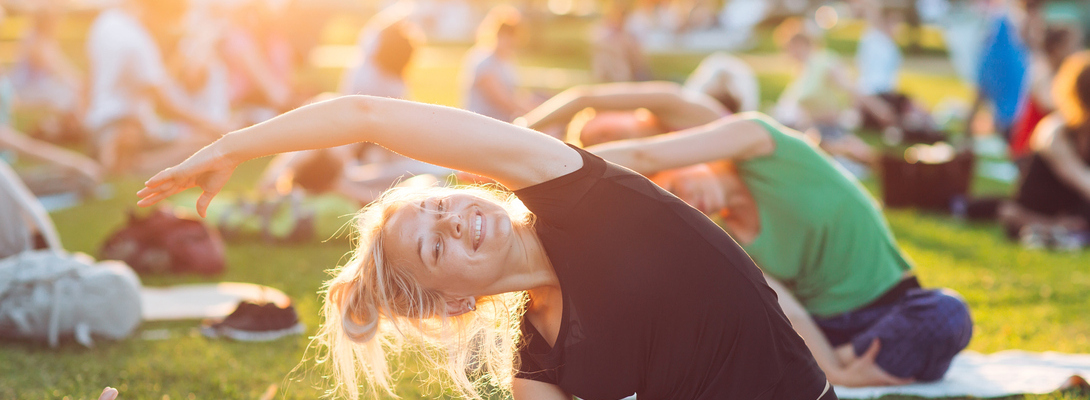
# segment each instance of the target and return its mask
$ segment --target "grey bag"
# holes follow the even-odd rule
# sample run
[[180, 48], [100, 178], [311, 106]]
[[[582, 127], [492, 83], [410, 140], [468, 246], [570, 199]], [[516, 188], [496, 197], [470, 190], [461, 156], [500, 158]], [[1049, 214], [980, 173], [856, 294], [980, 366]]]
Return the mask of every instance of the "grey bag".
[[51, 347], [57, 346], [60, 338], [72, 336], [80, 343], [89, 348], [92, 344], [92, 335], [113, 339], [122, 339], [131, 334], [141, 321], [140, 281], [136, 274], [124, 263], [116, 261], [95, 262], [88, 255], [67, 253], [51, 250], [40, 250], [20, 253], [0, 260], [0, 337], [46, 340]]

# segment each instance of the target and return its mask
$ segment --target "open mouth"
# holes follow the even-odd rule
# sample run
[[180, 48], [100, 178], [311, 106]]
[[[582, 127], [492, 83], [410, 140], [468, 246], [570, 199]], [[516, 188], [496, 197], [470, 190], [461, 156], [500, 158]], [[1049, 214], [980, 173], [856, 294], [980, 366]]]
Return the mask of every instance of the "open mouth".
[[474, 250], [476, 250], [480, 247], [481, 240], [483, 237], [483, 217], [480, 213], [476, 213], [474, 217], [473, 243]]

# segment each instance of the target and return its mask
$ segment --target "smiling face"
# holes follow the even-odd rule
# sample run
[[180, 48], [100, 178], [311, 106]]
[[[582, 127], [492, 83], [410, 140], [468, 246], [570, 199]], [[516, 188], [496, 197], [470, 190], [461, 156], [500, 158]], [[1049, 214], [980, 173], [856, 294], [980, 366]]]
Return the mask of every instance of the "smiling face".
[[509, 266], [518, 258], [518, 234], [508, 211], [496, 202], [467, 193], [456, 193], [430, 197], [400, 206], [392, 215], [384, 228], [385, 248], [389, 260], [407, 269], [423, 287], [449, 296], [471, 296], [483, 294], [487, 288], [505, 275]]

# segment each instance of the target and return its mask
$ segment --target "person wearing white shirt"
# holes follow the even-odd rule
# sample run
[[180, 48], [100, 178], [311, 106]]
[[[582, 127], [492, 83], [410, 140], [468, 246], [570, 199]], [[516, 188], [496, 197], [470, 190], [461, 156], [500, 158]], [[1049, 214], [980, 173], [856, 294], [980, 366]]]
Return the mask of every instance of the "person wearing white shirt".
[[[99, 160], [107, 170], [112, 172], [150, 170], [179, 161], [192, 151], [210, 142], [227, 130], [226, 126], [210, 120], [174, 99], [170, 92], [171, 83], [158, 46], [145, 26], [166, 26], [176, 23], [186, 2], [178, 0], [124, 0], [119, 6], [103, 11], [91, 26], [86, 45], [90, 67], [90, 102], [85, 122], [94, 139]], [[159, 108], [195, 128], [190, 132], [171, 131], [159, 119], [156, 113]]]

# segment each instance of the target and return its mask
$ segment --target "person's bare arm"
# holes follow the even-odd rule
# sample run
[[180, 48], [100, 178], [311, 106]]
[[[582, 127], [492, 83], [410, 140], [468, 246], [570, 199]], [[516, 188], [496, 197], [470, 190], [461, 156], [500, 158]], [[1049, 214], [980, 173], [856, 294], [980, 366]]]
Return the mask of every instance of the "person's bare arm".
[[765, 274], [766, 283], [776, 292], [780, 306], [794, 329], [801, 337], [830, 382], [837, 385], [854, 386], [901, 385], [911, 383], [911, 379], [897, 378], [883, 371], [874, 361], [880, 348], [876, 338], [865, 354], [859, 356], [847, 363], [842, 362], [811, 316], [791, 293], [777, 280]]
[[1061, 180], [1081, 195], [1085, 199], [1090, 199], [1090, 169], [1077, 152], [1070, 138], [1063, 134], [1064, 130], [1062, 122], [1059, 118], [1049, 117], [1040, 123], [1034, 136], [1039, 143], [1034, 143], [1039, 152]]
[[708, 123], [717, 119], [726, 113], [725, 109], [715, 100], [702, 93], [684, 90], [680, 85], [672, 82], [625, 82], [580, 86], [574, 87], [555, 96], [528, 113], [524, 117], [526, 126], [538, 130], [558, 124], [567, 124], [575, 114], [588, 107], [603, 110], [632, 110], [644, 108], [650, 111], [665, 125], [675, 127], [690, 127]]
[[22, 155], [41, 161], [54, 164], [68, 169], [85, 176], [93, 182], [101, 182], [103, 173], [101, 166], [91, 159], [81, 154], [41, 141], [33, 139], [15, 131], [8, 126], [0, 126], [0, 148], [5, 148], [13, 150]]
[[757, 113], [743, 113], [729, 116], [707, 124], [672, 133], [644, 138], [623, 140], [590, 147], [587, 149], [605, 159], [626, 167], [645, 175], [665, 170], [702, 163], [723, 160], [744, 160], [769, 154], [774, 150], [775, 144], [765, 127], [750, 118], [769, 118]]
[[571, 400], [573, 396], [563, 391], [559, 386], [542, 382], [526, 379], [514, 378], [512, 386], [512, 395], [514, 400]]
[[205, 192], [198, 201], [198, 212], [203, 214], [209, 202], [228, 180], [236, 165], [250, 159], [285, 152], [333, 147], [364, 141], [377, 143], [395, 152], [421, 161], [490, 177], [511, 189], [519, 189], [549, 180], [577, 170], [582, 164], [579, 154], [555, 138], [470, 112], [442, 106], [369, 96], [346, 96], [301, 107], [260, 124], [231, 133], [196, 153], [180, 165], [163, 171], [150, 179], [138, 194], [142, 199], [138, 204], [146, 207], [189, 187], [200, 186]]

